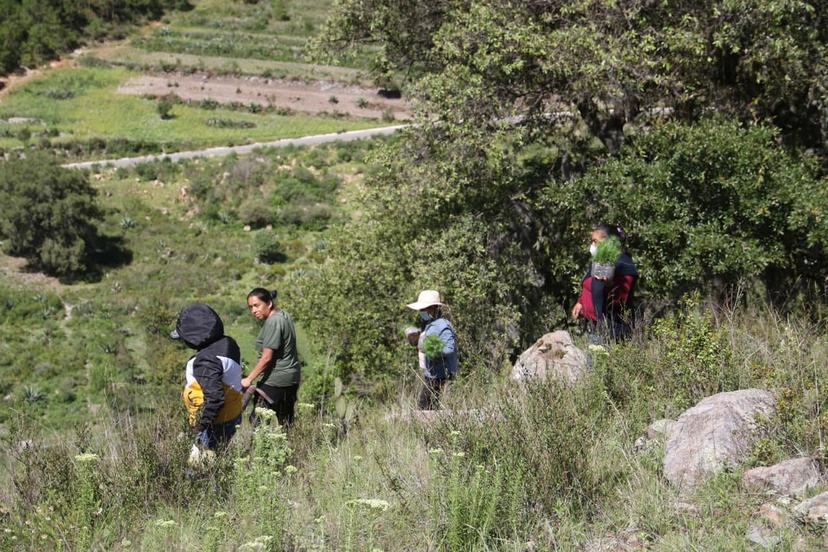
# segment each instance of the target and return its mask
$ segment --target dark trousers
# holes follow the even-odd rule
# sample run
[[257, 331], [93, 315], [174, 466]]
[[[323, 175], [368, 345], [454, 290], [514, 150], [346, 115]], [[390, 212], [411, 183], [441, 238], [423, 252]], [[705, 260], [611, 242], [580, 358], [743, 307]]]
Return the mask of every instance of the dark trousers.
[[275, 412], [280, 425], [284, 426], [288, 426], [292, 424], [294, 420], [294, 406], [297, 399], [297, 394], [299, 385], [284, 387], [271, 386], [264, 384], [259, 384], [256, 386], [269, 396], [273, 402], [269, 405], [264, 399], [258, 400], [256, 406], [266, 406]]
[[431, 378], [425, 378], [423, 387], [418, 400], [418, 408], [421, 410], [435, 410], [440, 408], [440, 398], [448, 379]]
[[209, 449], [214, 450], [224, 448], [236, 432], [236, 428], [241, 424], [242, 419], [241, 414], [232, 420], [222, 423], [215, 423], [197, 435], [198, 442]]

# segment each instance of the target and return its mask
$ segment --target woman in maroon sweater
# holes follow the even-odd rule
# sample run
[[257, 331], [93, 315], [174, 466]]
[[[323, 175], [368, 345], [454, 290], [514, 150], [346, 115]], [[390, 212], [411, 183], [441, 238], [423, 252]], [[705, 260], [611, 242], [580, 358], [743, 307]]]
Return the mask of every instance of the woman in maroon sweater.
[[[600, 343], [602, 334], [615, 340], [627, 337], [630, 332], [631, 307], [638, 274], [634, 261], [625, 249], [617, 260], [612, 281], [594, 278], [591, 273], [591, 266], [583, 280], [579, 298], [572, 310], [572, 319], [584, 318], [587, 322], [588, 337], [591, 343]], [[590, 251], [593, 255], [598, 242], [610, 236], [615, 236], [624, 244], [626, 236], [621, 227], [599, 224], [592, 230]]]

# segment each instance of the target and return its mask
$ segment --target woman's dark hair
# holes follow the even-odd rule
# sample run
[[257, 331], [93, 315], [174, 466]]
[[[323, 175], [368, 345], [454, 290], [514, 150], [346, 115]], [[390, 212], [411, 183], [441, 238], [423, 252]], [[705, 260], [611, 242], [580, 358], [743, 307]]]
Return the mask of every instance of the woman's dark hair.
[[618, 238], [623, 243], [625, 242], [627, 237], [626, 233], [623, 228], [619, 225], [611, 225], [602, 223], [595, 226], [593, 230], [601, 232], [607, 236], [614, 236]]
[[273, 290], [271, 291], [260, 287], [258, 287], [249, 292], [247, 298], [255, 297], [261, 301], [267, 303], [271, 303], [276, 300], [277, 295], [277, 291]]

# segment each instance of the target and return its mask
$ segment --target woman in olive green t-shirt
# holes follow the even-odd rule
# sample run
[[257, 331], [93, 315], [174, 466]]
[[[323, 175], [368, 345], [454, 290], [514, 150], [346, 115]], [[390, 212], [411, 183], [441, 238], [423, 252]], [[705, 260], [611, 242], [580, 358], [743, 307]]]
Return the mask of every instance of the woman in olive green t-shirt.
[[289, 314], [275, 306], [276, 291], [271, 292], [263, 288], [255, 288], [248, 294], [247, 301], [252, 315], [258, 320], [263, 320], [264, 324], [255, 342], [255, 346], [259, 356], [258, 362], [249, 375], [241, 381], [243, 387], [249, 387], [255, 378], [263, 374], [257, 386], [269, 396], [273, 402], [267, 406], [274, 410], [281, 425], [290, 425], [294, 418], [294, 406], [300, 381], [300, 366], [296, 346], [296, 335], [293, 322]]

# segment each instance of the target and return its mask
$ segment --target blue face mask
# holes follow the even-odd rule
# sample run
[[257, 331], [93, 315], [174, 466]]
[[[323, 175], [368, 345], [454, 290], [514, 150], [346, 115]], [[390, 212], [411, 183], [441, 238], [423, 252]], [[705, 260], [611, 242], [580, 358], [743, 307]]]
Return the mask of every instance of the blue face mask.
[[433, 320], [433, 318], [428, 312], [422, 311], [419, 314], [419, 315], [422, 321], [427, 322], [429, 322]]

